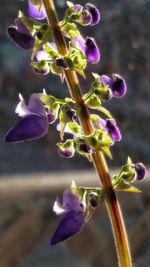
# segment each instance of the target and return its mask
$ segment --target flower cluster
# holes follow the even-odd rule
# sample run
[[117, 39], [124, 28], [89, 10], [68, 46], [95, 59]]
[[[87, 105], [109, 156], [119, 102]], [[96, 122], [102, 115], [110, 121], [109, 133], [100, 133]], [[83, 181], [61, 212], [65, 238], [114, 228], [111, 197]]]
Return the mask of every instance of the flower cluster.
[[[88, 108], [97, 111], [89, 116], [93, 125], [93, 132], [89, 135], [85, 135], [78, 118], [80, 112], [80, 108], [72, 98], [59, 99], [51, 95], [48, 95], [44, 89], [42, 93], [35, 93], [30, 96], [27, 106], [21, 94], [19, 94], [19, 102], [15, 111], [21, 118], [17, 124], [6, 133], [5, 137], [5, 141], [14, 143], [41, 138], [48, 133], [49, 125], [58, 121], [57, 125], [57, 129], [60, 133], [60, 142], [57, 143], [59, 155], [66, 158], [72, 158], [76, 152], [91, 161], [94, 154], [99, 151], [111, 158], [111, 146], [121, 140], [121, 133], [116, 121], [104, 104], [113, 98], [121, 98], [126, 94], [127, 86], [124, 78], [119, 74], [113, 74], [109, 76], [102, 74], [93, 73], [93, 81], [89, 90], [83, 97], [83, 101]], [[42, 0], [28, 0], [28, 12], [29, 16], [25, 16], [21, 11], [18, 15], [13, 26], [8, 27], [8, 34], [12, 41], [19, 47], [31, 52], [31, 65], [35, 73], [42, 75], [53, 74], [58, 75], [63, 83], [66, 71], [75, 71], [85, 78], [85, 70], [88, 62], [95, 64], [100, 61], [101, 54], [97, 44], [93, 37], [83, 37], [76, 24], [83, 26], [94, 26], [99, 23], [101, 16], [99, 11], [94, 5], [90, 3], [83, 5], [67, 2], [68, 7], [65, 16], [59, 25], [62, 33], [68, 42], [68, 53], [64, 56], [60, 54], [53, 39], [53, 32], [50, 26], [41, 20], [46, 19], [46, 14]], [[61, 220], [51, 238], [50, 244], [54, 245], [67, 239], [80, 232], [92, 214], [94, 209], [103, 202], [105, 196], [101, 187], [96, 188], [78, 187], [73, 183], [72, 187], [64, 191], [63, 198], [63, 202], [56, 200], [54, 204], [53, 211], [58, 215], [63, 215]], [[133, 163], [129, 157], [127, 162], [122, 168], [119, 174], [113, 177], [112, 184], [115, 190], [121, 190], [133, 192], [138, 192], [138, 189], [131, 185], [135, 180], [139, 181], [143, 180], [146, 174], [146, 167], [141, 163]]]

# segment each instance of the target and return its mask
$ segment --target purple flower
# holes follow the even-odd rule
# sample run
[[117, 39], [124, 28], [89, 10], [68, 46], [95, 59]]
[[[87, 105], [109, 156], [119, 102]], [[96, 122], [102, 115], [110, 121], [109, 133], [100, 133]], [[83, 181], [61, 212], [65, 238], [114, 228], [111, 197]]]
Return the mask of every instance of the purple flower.
[[58, 151], [61, 157], [62, 156], [66, 158], [70, 158], [74, 156], [75, 152], [74, 143], [72, 139], [70, 141], [69, 139], [64, 143], [57, 143], [58, 147], [59, 147]]
[[100, 76], [100, 81], [101, 81], [103, 85], [107, 86], [111, 89], [113, 97], [120, 98], [124, 96], [127, 90], [126, 83], [122, 76], [118, 74], [113, 74], [111, 78], [105, 75]]
[[17, 25], [8, 27], [8, 34], [9, 36], [16, 45], [24, 49], [28, 50], [32, 50], [34, 47], [35, 41], [33, 37], [30, 32], [26, 26], [20, 18], [16, 19], [15, 22], [16, 24]]
[[135, 169], [136, 173], [136, 180], [140, 181], [144, 179], [146, 175], [146, 168], [143, 163], [139, 162], [141, 163], [132, 164], [132, 167]]
[[85, 153], [90, 154], [90, 156], [93, 152], [92, 148], [85, 143], [81, 143], [79, 146], [79, 151]]
[[77, 48], [81, 49], [81, 50], [85, 56], [87, 60], [88, 61], [93, 64], [95, 64], [99, 62], [100, 58], [100, 52], [98, 47], [94, 39], [94, 38], [87, 37], [85, 40], [80, 36], [78, 36], [74, 38], [72, 42], [73, 46]]
[[71, 151], [70, 149], [66, 148], [59, 148], [58, 152], [60, 156], [61, 156], [65, 158], [72, 158], [74, 155], [75, 151]]
[[47, 75], [50, 71], [49, 60], [51, 59], [49, 55], [43, 50], [39, 50], [34, 57], [34, 62], [32, 62], [32, 65], [35, 73], [43, 75]]
[[29, 16], [30, 16], [38, 20], [42, 20], [46, 18], [46, 13], [44, 7], [42, 3], [42, 0], [28, 0], [28, 10]]
[[85, 9], [91, 14], [92, 19], [90, 25], [91, 26], [93, 26], [99, 23], [100, 19], [100, 14], [98, 9], [93, 5], [89, 3], [85, 5]]
[[100, 127], [104, 128], [107, 131], [111, 138], [113, 142], [120, 141], [121, 139], [121, 134], [119, 129], [117, 125], [115, 120], [113, 119], [108, 119], [104, 120], [100, 118], [99, 118], [96, 123], [97, 126]]
[[39, 98], [38, 94], [32, 94], [30, 97], [29, 101], [28, 106], [25, 104], [24, 100], [21, 95], [19, 95], [20, 101], [17, 106], [15, 112], [16, 113], [22, 118], [14, 127], [9, 130], [5, 136], [5, 141], [8, 142], [21, 142], [27, 140], [31, 140], [39, 138], [47, 134], [48, 130], [48, 121], [45, 109], [42, 103]]
[[51, 238], [50, 243], [52, 245], [54, 245], [66, 240], [67, 239], [80, 232], [84, 226], [85, 224], [84, 214], [86, 207], [85, 203], [84, 203], [80, 201], [79, 197], [78, 197], [72, 193], [71, 189], [68, 189], [64, 191], [63, 198], [63, 204], [61, 204], [57, 199], [55, 202], [53, 207], [53, 211], [58, 215], [62, 214], [64, 215], [53, 234]]
[[93, 5], [89, 3], [84, 6], [84, 7], [78, 4], [74, 5], [74, 11], [77, 13], [81, 12], [80, 19], [76, 21], [78, 21], [81, 25], [88, 25], [93, 26], [99, 23], [100, 19], [100, 14], [98, 9]]

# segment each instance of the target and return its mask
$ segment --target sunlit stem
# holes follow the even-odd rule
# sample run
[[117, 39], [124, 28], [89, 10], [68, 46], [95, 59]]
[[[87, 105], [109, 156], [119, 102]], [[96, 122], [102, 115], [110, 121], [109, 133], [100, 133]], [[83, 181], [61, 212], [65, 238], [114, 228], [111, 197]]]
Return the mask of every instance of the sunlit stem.
[[[102, 188], [103, 188], [105, 196], [105, 200], [107, 209], [112, 226], [116, 246], [119, 265], [121, 267], [132, 267], [132, 265], [128, 242], [124, 224], [119, 203], [115, 192], [113, 188], [109, 172], [106, 161], [102, 152], [95, 152], [92, 156], [93, 163], [98, 174]], [[65, 79], [67, 83], [71, 96], [74, 100], [78, 106], [80, 111], [79, 114], [79, 119], [83, 130], [85, 135], [92, 134], [94, 130], [87, 107], [83, 99], [79, 83], [76, 72], [69, 70], [65, 70]], [[54, 4], [52, 0], [42, 0], [47, 14], [47, 19], [51, 28], [53, 33], [53, 37], [59, 52], [64, 57], [68, 52], [67, 44], [61, 31]]]

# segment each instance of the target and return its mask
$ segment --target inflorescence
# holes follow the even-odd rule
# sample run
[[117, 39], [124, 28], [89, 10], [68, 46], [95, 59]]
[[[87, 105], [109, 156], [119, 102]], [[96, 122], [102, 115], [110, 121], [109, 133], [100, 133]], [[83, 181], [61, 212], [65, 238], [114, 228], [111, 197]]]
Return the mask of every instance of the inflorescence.
[[[90, 115], [94, 128], [92, 135], [85, 135], [80, 126], [78, 118], [79, 109], [72, 98], [59, 99], [47, 93], [44, 89], [42, 93], [35, 93], [30, 96], [28, 104], [25, 104], [22, 94], [19, 94], [19, 102], [15, 111], [21, 118], [18, 123], [7, 132], [5, 136], [5, 141], [14, 143], [28, 140], [32, 140], [40, 138], [48, 133], [49, 126], [57, 121], [57, 129], [60, 133], [60, 141], [57, 145], [60, 156], [67, 158], [73, 157], [76, 152], [91, 161], [91, 155], [97, 151], [100, 151], [110, 158], [112, 158], [110, 148], [117, 142], [121, 140], [121, 132], [115, 120], [110, 112], [102, 105], [114, 98], [121, 98], [126, 94], [127, 88], [124, 78], [119, 74], [114, 74], [110, 77], [106, 75], [100, 75], [93, 72], [93, 81], [88, 92], [83, 97], [85, 103], [89, 109], [99, 111], [100, 115], [93, 113]], [[68, 53], [65, 57], [60, 54], [52, 37], [52, 31], [49, 25], [44, 21], [46, 14], [41, 0], [28, 0], [28, 12], [29, 16], [25, 16], [20, 10], [13, 26], [8, 27], [8, 34], [12, 41], [19, 47], [31, 51], [31, 65], [36, 74], [43, 75], [54, 74], [59, 76], [63, 82], [64, 76], [64, 71], [67, 69], [74, 70], [80, 75], [85, 78], [85, 69], [88, 62], [96, 65], [100, 60], [100, 51], [94, 37], [83, 37], [78, 28], [77, 24], [84, 26], [93, 26], [99, 23], [101, 16], [99, 10], [93, 5], [89, 3], [84, 6], [67, 2], [68, 8], [64, 17], [60, 24], [63, 35], [68, 38]], [[103, 202], [105, 196], [101, 187], [97, 188], [89, 188], [79, 187], [73, 182], [70, 188], [64, 191], [62, 205], [57, 199], [52, 210], [59, 215], [64, 215], [52, 236], [50, 243], [54, 245], [67, 239], [82, 230], [89, 217], [97, 206]], [[136, 180], [142, 181], [146, 174], [145, 166], [141, 163], [133, 163], [129, 157], [127, 162], [121, 169], [120, 173], [112, 178], [113, 189], [134, 192], [140, 191], [131, 184]], [[67, 139], [67, 132], [72, 136]]]

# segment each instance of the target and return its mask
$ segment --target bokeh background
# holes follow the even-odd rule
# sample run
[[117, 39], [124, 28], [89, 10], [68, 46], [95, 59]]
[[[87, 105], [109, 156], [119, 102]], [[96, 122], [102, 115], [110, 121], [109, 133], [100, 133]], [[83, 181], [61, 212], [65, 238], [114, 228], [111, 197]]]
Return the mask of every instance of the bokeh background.
[[[9, 39], [7, 35], [7, 27], [13, 24], [19, 9], [27, 13], [27, 1], [7, 0], [0, 0], [1, 7], [0, 12], [0, 123], [1, 127], [0, 134], [0, 171], [1, 177], [0, 181], [1, 202], [0, 207], [2, 211], [0, 218], [0, 236], [1, 240], [0, 253], [3, 257], [3, 263], [0, 267], [27, 267], [40, 266], [44, 267], [51, 266], [66, 266], [71, 262], [72, 266], [90, 267], [95, 266], [115, 266], [115, 254], [104, 206], [98, 213], [81, 236], [66, 244], [61, 245], [55, 249], [51, 249], [47, 244], [47, 240], [54, 226], [55, 219], [50, 211], [56, 194], [62, 193], [65, 183], [69, 184], [69, 179], [83, 177], [83, 181], [92, 183], [91, 177], [96, 185], [96, 178], [91, 169], [91, 165], [83, 158], [77, 155], [72, 159], [63, 159], [58, 156], [56, 144], [60, 137], [56, 129], [56, 124], [50, 127], [48, 135], [39, 140], [21, 144], [7, 144], [3, 142], [3, 137], [6, 131], [19, 120], [14, 112], [18, 99], [18, 93], [22, 93], [27, 101], [32, 92], [40, 92], [45, 88], [47, 92], [60, 98], [68, 96], [68, 91], [66, 85], [61, 83], [58, 78], [51, 75], [43, 77], [35, 75], [30, 65], [30, 53], [16, 47]], [[117, 168], [126, 161], [127, 156], [130, 155], [134, 162], [142, 161], [149, 167], [150, 149], [150, 27], [150, 0], [99, 0], [91, 2], [97, 5], [101, 13], [101, 23], [94, 27], [88, 27], [82, 28], [83, 34], [95, 37], [100, 48], [101, 54], [101, 62], [97, 65], [89, 65], [86, 71], [87, 76], [86, 80], [80, 79], [82, 90], [86, 93], [92, 79], [91, 72], [109, 75], [113, 73], [119, 73], [126, 79], [128, 90], [126, 96], [120, 100], [114, 99], [105, 105], [110, 109], [120, 126], [123, 139], [112, 148], [113, 160], [108, 163], [112, 169]], [[148, 195], [149, 181], [141, 186], [144, 191], [143, 196], [134, 196], [126, 195], [120, 196], [124, 210], [127, 214], [127, 223], [132, 234], [136, 230], [132, 237], [139, 244], [133, 253], [136, 257], [135, 266], [149, 267], [149, 246], [150, 230], [148, 226], [149, 208], [149, 199]], [[65, 11], [66, 5], [64, 0], [55, 1], [60, 20]], [[145, 230], [145, 236], [138, 239], [137, 234]], [[96, 254], [94, 246], [99, 247], [99, 243], [101, 247]], [[83, 5], [86, 1], [74, 1]], [[99, 212], [101, 221], [99, 226]], [[14, 249], [11, 256], [12, 245]], [[28, 244], [26, 239], [31, 239]], [[136, 247], [132, 240], [132, 246]], [[42, 186], [40, 181], [43, 180]], [[72, 172], [68, 174], [68, 170]]]

